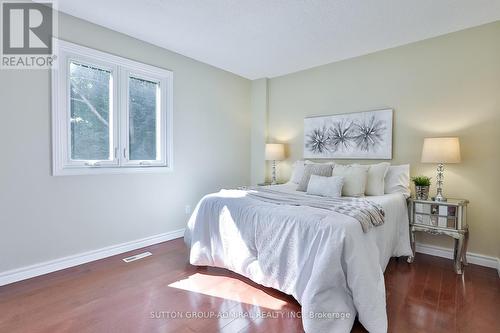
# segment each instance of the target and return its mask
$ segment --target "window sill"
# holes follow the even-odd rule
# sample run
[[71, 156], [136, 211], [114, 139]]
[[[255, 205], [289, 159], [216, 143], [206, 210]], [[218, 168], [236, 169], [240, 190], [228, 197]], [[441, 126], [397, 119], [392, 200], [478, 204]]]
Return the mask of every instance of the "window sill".
[[163, 166], [150, 166], [146, 167], [83, 167], [79, 168], [77, 167], [58, 169], [54, 169], [52, 175], [55, 176], [66, 176], [89, 175], [119, 174], [154, 174], [169, 173], [173, 171], [173, 167]]

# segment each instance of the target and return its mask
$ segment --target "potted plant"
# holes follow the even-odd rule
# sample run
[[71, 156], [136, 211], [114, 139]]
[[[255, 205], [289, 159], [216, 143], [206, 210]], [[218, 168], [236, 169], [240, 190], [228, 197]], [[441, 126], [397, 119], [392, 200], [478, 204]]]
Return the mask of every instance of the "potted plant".
[[431, 182], [431, 177], [423, 176], [415, 176], [417, 177], [412, 177], [412, 180], [415, 185], [416, 197], [417, 200], [427, 200], [429, 196], [429, 190]]

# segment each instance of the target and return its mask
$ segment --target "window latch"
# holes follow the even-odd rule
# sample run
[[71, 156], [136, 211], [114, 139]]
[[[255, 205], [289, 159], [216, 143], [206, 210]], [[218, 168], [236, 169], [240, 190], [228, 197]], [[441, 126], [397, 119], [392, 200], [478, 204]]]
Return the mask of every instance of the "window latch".
[[142, 161], [138, 164], [143, 165], [151, 165], [151, 162], [149, 161]]
[[97, 167], [101, 165], [102, 164], [98, 161], [89, 161], [84, 163], [86, 164], [84, 165], [92, 167]]

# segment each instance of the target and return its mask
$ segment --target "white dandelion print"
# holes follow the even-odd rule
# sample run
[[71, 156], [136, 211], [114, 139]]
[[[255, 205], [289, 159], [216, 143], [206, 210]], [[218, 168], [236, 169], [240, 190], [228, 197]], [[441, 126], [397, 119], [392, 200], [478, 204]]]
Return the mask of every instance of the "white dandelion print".
[[328, 116], [304, 118], [304, 158], [334, 158], [357, 159], [392, 159], [392, 127], [393, 109]]

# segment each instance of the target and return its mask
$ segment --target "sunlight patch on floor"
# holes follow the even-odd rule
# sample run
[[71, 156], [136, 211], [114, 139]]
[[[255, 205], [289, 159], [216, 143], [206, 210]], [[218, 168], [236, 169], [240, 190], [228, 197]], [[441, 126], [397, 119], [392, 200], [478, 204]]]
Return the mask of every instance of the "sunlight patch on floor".
[[269, 295], [262, 291], [249, 286], [243, 282], [236, 279], [221, 276], [203, 275], [205, 274], [195, 273], [187, 278], [170, 284], [169, 287], [180, 289], [192, 292], [199, 293], [209, 296], [227, 299], [234, 301], [258, 306], [273, 310], [281, 310], [288, 302], [277, 299]]

